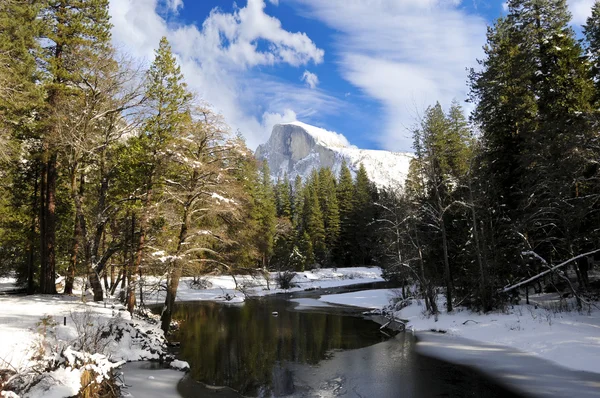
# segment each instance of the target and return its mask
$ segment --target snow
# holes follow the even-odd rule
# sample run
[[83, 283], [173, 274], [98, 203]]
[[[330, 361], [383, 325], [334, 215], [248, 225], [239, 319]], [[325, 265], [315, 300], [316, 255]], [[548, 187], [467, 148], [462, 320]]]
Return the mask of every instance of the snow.
[[303, 309], [319, 308], [323, 308], [332, 307], [332, 305], [326, 302], [322, 301], [318, 299], [310, 298], [296, 298], [294, 299], [290, 299], [291, 302], [297, 304], [295, 308], [298, 310]]
[[218, 202], [232, 203], [234, 204], [236, 203], [232, 200], [224, 197], [216, 193], [212, 193], [211, 197], [217, 201]]
[[328, 303], [345, 305], [361, 307], [371, 309], [380, 309], [388, 305], [393, 295], [389, 289], [375, 289], [371, 290], [368, 290], [357, 292], [327, 295], [322, 296], [320, 300]]
[[[193, 288], [193, 278], [182, 278], [177, 295], [177, 301], [219, 301], [233, 303], [242, 303], [249, 296], [262, 296], [286, 292], [292, 292], [322, 288], [328, 288], [383, 281], [380, 267], [358, 267], [354, 268], [320, 269], [309, 271], [298, 272], [292, 281], [297, 287], [285, 290], [278, 288], [276, 280], [278, 273], [274, 272], [269, 273], [269, 287], [263, 275], [251, 276], [239, 275], [234, 278], [229, 275], [207, 276], [201, 279], [210, 287], [203, 289]], [[160, 304], [164, 302], [165, 292], [152, 290], [145, 293], [144, 300], [147, 305], [153, 303]], [[153, 286], [161, 282], [159, 277], [143, 278], [146, 285]], [[236, 280], [240, 289], [236, 289]]]
[[363, 164], [370, 180], [379, 188], [403, 186], [406, 180], [408, 174], [410, 163], [414, 156], [413, 154], [378, 150], [367, 150], [355, 148], [344, 148], [339, 151], [347, 160], [351, 168], [356, 173], [361, 163]]
[[[562, 370], [566, 379], [585, 380], [589, 388], [597, 388], [598, 383], [575, 371], [600, 372], [600, 309], [589, 312], [559, 312], [554, 297], [548, 295], [530, 296], [535, 305], [515, 305], [503, 311], [482, 314], [459, 308], [449, 314], [443, 312], [436, 317], [425, 315], [424, 303], [414, 299], [409, 306], [393, 313], [396, 318], [406, 320], [408, 330], [416, 332], [419, 340], [416, 348], [427, 355], [435, 355], [447, 360], [477, 367], [485, 367], [499, 377], [534, 380], [539, 376], [548, 378], [549, 391], [556, 392], [562, 384], [541, 373], [556, 375]], [[0, 368], [12, 367], [21, 370], [32, 366], [31, 355], [41, 340], [39, 321], [43, 316], [57, 324], [52, 329], [57, 341], [69, 346], [77, 337], [76, 322], [82, 323], [91, 312], [95, 328], [113, 321], [124, 327], [125, 333], [120, 341], [110, 341], [106, 347], [106, 358], [93, 353], [87, 354], [68, 348], [63, 351], [68, 365], [74, 363], [82, 354], [94, 359], [97, 374], [106, 374], [116, 362], [157, 358], [163, 344], [162, 333], [158, 327], [145, 322], [133, 320], [119, 303], [83, 303], [79, 296], [3, 296], [0, 318]], [[247, 295], [260, 296], [284, 292], [274, 286], [277, 273], [270, 273], [270, 290], [264, 277], [236, 276], [236, 280], [245, 294], [237, 290], [234, 277], [226, 275], [204, 277], [207, 289], [192, 289], [190, 279], [184, 278], [178, 292], [178, 300], [203, 300], [243, 302]], [[298, 286], [285, 292], [318, 288], [325, 289], [340, 286], [382, 281], [380, 268], [355, 268], [321, 269], [297, 273], [293, 280]], [[163, 396], [175, 395], [175, 386], [182, 376], [180, 372], [164, 369], [145, 372], [146, 364], [133, 365], [127, 364], [125, 369], [135, 369], [130, 373], [126, 371], [126, 396], [157, 396], [157, 390]], [[333, 305], [346, 305], [372, 309], [384, 309], [398, 293], [392, 289], [376, 289], [342, 294], [325, 294], [318, 299], [300, 298], [291, 300], [301, 308], [315, 308]], [[34, 398], [74, 395], [80, 385], [80, 370], [65, 365], [49, 374], [53, 383], [41, 383], [27, 395]], [[145, 304], [160, 303], [163, 298], [162, 293], [148, 293]], [[190, 366], [183, 361], [175, 360], [170, 367], [184, 370]], [[0, 288], [11, 289], [11, 279], [0, 279]], [[146, 333], [146, 345], [140, 344], [140, 333]], [[443, 296], [439, 296], [438, 303], [440, 309], [444, 308]], [[159, 278], [146, 278], [147, 282], [159, 282]], [[446, 332], [432, 334], [430, 330]], [[529, 388], [525, 382], [521, 389]], [[67, 317], [67, 326], [62, 324]]]
[[126, 364], [123, 368], [125, 386], [122, 390], [122, 396], [129, 398], [166, 397], [176, 397], [180, 396], [177, 390], [177, 385], [183, 376], [180, 371], [169, 369], [154, 369], [154, 364], [146, 362], [134, 362]]
[[[464, 338], [481, 343], [507, 347], [553, 362], [574, 370], [600, 373], [600, 310], [594, 309], [591, 313], [572, 311], [559, 313], [547, 295], [531, 296], [532, 305], [516, 305], [503, 312], [496, 312], [485, 314], [475, 313], [462, 308], [455, 309], [451, 315], [443, 312], [436, 317], [425, 315], [424, 303], [415, 301], [407, 307], [393, 314], [396, 318], [408, 321], [407, 328], [415, 332], [434, 330], [447, 332], [443, 336]], [[322, 296], [320, 300], [329, 303], [357, 306], [369, 309], [382, 309], [389, 304], [386, 300], [396, 295], [393, 289], [374, 290]], [[443, 310], [444, 304], [441, 295], [437, 305]]]
[[180, 360], [175, 360], [170, 363], [170, 367], [177, 370], [185, 370], [190, 369], [190, 366], [188, 362]]
[[[158, 359], [159, 355], [164, 349], [163, 333], [157, 325], [152, 325], [144, 321], [132, 319], [119, 303], [86, 303], [81, 301], [81, 297], [56, 295], [35, 295], [31, 296], [5, 296], [1, 298], [2, 310], [0, 318], [0, 368], [11, 368], [21, 373], [29, 372], [40, 364], [31, 357], [42, 355], [44, 361], [51, 361], [59, 365], [56, 369], [42, 374], [43, 379], [24, 396], [35, 398], [40, 397], [63, 397], [76, 395], [81, 387], [81, 366], [94, 371], [98, 382], [107, 377], [112, 369], [119, 366], [126, 361], [135, 361], [149, 359]], [[109, 338], [102, 343], [102, 350], [105, 355], [93, 352], [78, 351], [72, 348], [84, 341], [81, 337], [83, 331], [89, 336], [94, 336], [95, 332], [106, 330], [109, 326], [122, 331], [121, 339]], [[43, 318], [46, 326], [40, 324]], [[87, 340], [87, 344], [91, 344], [91, 340]]]
[[449, 362], [455, 362], [478, 370], [486, 374], [491, 378], [499, 381], [512, 389], [531, 397], [555, 398], [559, 397], [568, 398], [572, 397], [583, 398], [600, 397], [600, 374], [571, 370], [561, 367], [562, 363], [557, 363], [541, 359], [536, 355], [518, 350], [505, 346], [488, 344], [444, 334], [428, 332], [417, 333], [417, 352], [422, 355], [433, 357]]
[[[356, 175], [361, 163], [363, 164], [371, 181], [381, 189], [389, 186], [398, 187], [404, 186], [411, 160], [415, 157], [412, 153], [404, 153], [381, 150], [372, 150], [360, 149], [350, 144], [346, 138], [341, 134], [333, 132], [298, 121], [281, 124], [286, 125], [293, 125], [301, 128], [314, 139], [317, 144], [334, 152], [335, 162], [331, 170], [338, 176], [341, 169], [342, 160], [345, 159], [352, 173]], [[317, 169], [321, 166], [319, 153], [313, 148], [307, 156], [297, 161], [293, 170], [288, 176], [292, 182], [298, 174], [306, 181], [313, 169]], [[282, 178], [288, 170], [289, 162], [283, 162], [278, 170], [275, 166], [272, 170], [273, 179]], [[269, 153], [263, 155], [268, 159]]]
[[[158, 326], [141, 320], [132, 319], [121, 304], [107, 299], [107, 303], [82, 302], [82, 296], [44, 295], [26, 296], [3, 296], [1, 301], [3, 310], [0, 314], [0, 368], [13, 368], [20, 372], [28, 371], [39, 363], [31, 357], [43, 347], [48, 355], [50, 345], [54, 351], [59, 347], [61, 366], [44, 374], [45, 378], [27, 393], [27, 398], [75, 396], [81, 387], [81, 371], [76, 364], [90, 364], [85, 367], [94, 371], [101, 380], [113, 369], [126, 361], [140, 361], [159, 358], [164, 349], [163, 333]], [[210, 276], [204, 279], [211, 287], [207, 289], [194, 289], [190, 287], [191, 279], [184, 279], [178, 292], [178, 300], [205, 300], [243, 302], [247, 295], [264, 295], [285, 292], [275, 288], [277, 273], [270, 273], [270, 290], [264, 277], [235, 276], [245, 294], [237, 290], [233, 276]], [[317, 288], [324, 288], [382, 281], [380, 268], [356, 268], [322, 269], [297, 273], [293, 281], [299, 286], [286, 292]], [[156, 389], [160, 388], [166, 393], [159, 396], [171, 396], [176, 383], [181, 377], [181, 373], [170, 370], [159, 370], [147, 375], [143, 380], [134, 380], [142, 376], [137, 372], [127, 376], [127, 384], [135, 381], [135, 386], [126, 392], [131, 396], [156, 396]], [[72, 346], [80, 341], [82, 327], [89, 334], [105, 329], [111, 325], [118, 327], [122, 334], [118, 341], [114, 337], [107, 340], [102, 347], [104, 355], [73, 350]], [[1, 278], [0, 290], [9, 290], [13, 288], [14, 278]], [[171, 367], [181, 370], [189, 369], [189, 364], [183, 361], [176, 360], [171, 363]], [[149, 293], [145, 303], [150, 305], [150, 297], [158, 302], [164, 298], [159, 294]], [[160, 278], [146, 278], [146, 282], [158, 282]], [[40, 319], [45, 319], [45, 330], [40, 324]], [[157, 251], [156, 256], [163, 255]]]
[[481, 342], [514, 348], [560, 364], [571, 369], [600, 373], [600, 311], [596, 310], [590, 314], [574, 312], [557, 312], [532, 305], [519, 305], [508, 309], [506, 313], [498, 312], [486, 314], [479, 314], [466, 310], [457, 310], [452, 314], [440, 314], [437, 321], [433, 317], [424, 317], [423, 306], [412, 305], [398, 312], [395, 317], [409, 320], [409, 326], [416, 331], [439, 329], [447, 331], [448, 335], [462, 337]]
[[318, 144], [332, 148], [343, 148], [351, 146], [349, 142], [344, 135], [340, 134], [317, 127], [298, 121], [295, 121], [287, 123], [281, 123], [284, 125], [294, 125], [303, 128], [309, 135], [313, 137]]
[[33, 397], [56, 398], [71, 397], [77, 395], [81, 386], [81, 369], [60, 368], [49, 373], [47, 377], [51, 380], [57, 382], [49, 385], [43, 382], [36, 385], [25, 397]]

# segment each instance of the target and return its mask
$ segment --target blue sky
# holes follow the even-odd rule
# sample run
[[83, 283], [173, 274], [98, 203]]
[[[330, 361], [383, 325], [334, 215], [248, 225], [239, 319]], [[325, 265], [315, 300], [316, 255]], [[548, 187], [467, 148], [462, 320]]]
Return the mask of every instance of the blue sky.
[[[467, 93], [465, 68], [475, 66], [485, 40], [486, 26], [503, 14], [503, 0], [282, 0], [114, 0], [110, 0], [114, 43], [124, 52], [147, 63], [151, 61], [154, 49], [163, 35], [168, 37], [178, 58], [190, 88], [222, 115], [234, 131], [239, 130], [252, 148], [267, 140], [274, 123], [298, 120], [344, 134], [352, 144], [362, 148], [410, 151], [411, 141], [409, 129], [428, 105], [440, 101], [446, 108], [453, 99], [464, 101]], [[582, 24], [589, 13], [593, 0], [568, 0], [576, 25]]]

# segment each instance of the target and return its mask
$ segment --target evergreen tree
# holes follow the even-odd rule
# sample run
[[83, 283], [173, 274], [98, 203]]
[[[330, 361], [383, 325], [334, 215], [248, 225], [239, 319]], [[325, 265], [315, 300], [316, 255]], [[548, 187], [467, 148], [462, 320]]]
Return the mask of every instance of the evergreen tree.
[[135, 293], [139, 271], [142, 263], [152, 212], [151, 207], [161, 194], [157, 187], [162, 185], [169, 159], [167, 149], [176, 135], [180, 134], [182, 128], [189, 120], [189, 109], [192, 96], [188, 91], [181, 72], [167, 40], [164, 36], [160, 42], [153, 62], [147, 74], [146, 88], [145, 93], [147, 100], [146, 106], [149, 117], [145, 120], [142, 132], [133, 143], [137, 186], [142, 188], [141, 206], [138, 227], [138, 237], [135, 254], [129, 275], [130, 279], [127, 292], [127, 305], [128, 311], [132, 312], [136, 302]]
[[291, 219], [292, 215], [292, 188], [287, 173], [285, 173], [281, 189], [280, 194], [281, 217], [288, 218], [286, 219]]
[[353, 202], [352, 206], [353, 210], [351, 224], [353, 225], [352, 254], [354, 265], [368, 265], [371, 261], [371, 253], [375, 237], [373, 229], [374, 213], [374, 206], [373, 208], [375, 190], [369, 179], [364, 165], [361, 163], [355, 179], [354, 187]]
[[42, 146], [40, 156], [41, 163], [40, 184], [40, 231], [41, 255], [40, 289], [42, 293], [56, 293], [55, 282], [57, 247], [57, 186], [60, 172], [58, 158], [60, 135], [58, 129], [60, 125], [60, 117], [64, 117], [61, 111], [64, 103], [72, 100], [79, 92], [74, 88], [86, 81], [86, 74], [94, 60], [92, 55], [96, 52], [103, 52], [110, 44], [110, 19], [108, 11], [108, 0], [92, 0], [84, 2], [78, 1], [50, 0], [45, 2], [39, 14], [44, 27], [40, 39], [42, 46], [37, 64], [44, 68], [43, 86], [47, 93], [44, 110], [40, 113], [42, 121], [40, 128], [42, 132], [41, 138]]
[[39, 47], [35, 39], [39, 36], [41, 25], [37, 19], [40, 4], [25, 1], [13, 0], [8, 0], [0, 4], [0, 63], [2, 67], [0, 71], [0, 162], [9, 160], [11, 139], [15, 138], [16, 133], [22, 136], [26, 131], [15, 131], [15, 129], [32, 129], [27, 120], [31, 112], [41, 105], [42, 92], [36, 82], [38, 75], [34, 51]]
[[323, 264], [326, 260], [327, 253], [325, 241], [326, 237], [324, 224], [323, 215], [319, 201], [319, 180], [317, 171], [313, 170], [305, 188], [304, 197], [303, 220], [303, 232], [306, 232], [310, 239], [311, 244], [315, 259], [319, 264]]
[[283, 180], [278, 179], [277, 184], [275, 188], [276, 201], [277, 207], [277, 216], [286, 218], [290, 220], [292, 213], [291, 188], [289, 179], [286, 172]]
[[299, 231], [302, 227], [302, 220], [304, 208], [304, 190], [301, 176], [297, 175], [294, 181], [293, 193], [292, 204], [292, 223], [294, 230]]
[[300, 255], [298, 257], [295, 253], [295, 249], [292, 253], [292, 263], [296, 265], [296, 271], [300, 272], [304, 271], [307, 267], [311, 267], [315, 264], [316, 260], [311, 239], [307, 231], [303, 231], [300, 235], [298, 240], [297, 249]]
[[354, 201], [354, 186], [352, 176], [345, 160], [343, 160], [341, 167], [339, 179], [337, 186], [337, 195], [339, 211], [340, 225], [340, 236], [338, 245], [334, 253], [334, 257], [337, 263], [344, 265], [351, 265], [351, 259], [353, 230], [352, 217], [354, 209], [353, 205]]
[[37, 264], [39, 260], [39, 249], [35, 242], [39, 239], [37, 226], [39, 207], [38, 199], [39, 167], [37, 159], [30, 153], [22, 150], [28, 147], [35, 148], [39, 145], [36, 141], [28, 140], [28, 146], [18, 147], [20, 143], [35, 136], [36, 122], [30, 115], [43, 104], [43, 91], [37, 83], [39, 75], [34, 54], [38, 47], [37, 38], [39, 37], [41, 25], [37, 19], [40, 4], [18, 0], [7, 0], [0, 3], [0, 74], [0, 198], [0, 257], [4, 258], [0, 265], [0, 272], [16, 269], [19, 284], [26, 286], [29, 294], [33, 293], [36, 288]]
[[588, 58], [591, 65], [591, 72], [595, 85], [594, 104], [595, 102], [596, 108], [599, 104], [600, 98], [600, 1], [596, 0], [593, 5], [591, 14], [583, 28], [583, 33], [587, 43]]
[[261, 255], [261, 261], [263, 269], [267, 269], [270, 258], [273, 253], [273, 247], [275, 238], [276, 218], [276, 214], [275, 197], [271, 180], [269, 167], [267, 161], [262, 161], [261, 178], [257, 199], [255, 204], [258, 224], [257, 235], [257, 241], [258, 249]]
[[325, 232], [325, 244], [327, 248], [327, 258], [326, 265], [336, 260], [332, 258], [332, 252], [338, 243], [340, 228], [340, 219], [335, 176], [329, 168], [321, 168], [319, 171], [319, 200], [323, 216]]

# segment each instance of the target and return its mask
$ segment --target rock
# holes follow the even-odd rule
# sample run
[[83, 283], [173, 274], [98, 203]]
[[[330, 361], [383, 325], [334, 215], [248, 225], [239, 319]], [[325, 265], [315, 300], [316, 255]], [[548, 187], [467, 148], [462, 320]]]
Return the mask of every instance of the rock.
[[409, 164], [414, 155], [407, 153], [399, 153], [380, 150], [366, 150], [353, 147], [342, 135], [299, 122], [278, 124], [273, 127], [272, 133], [267, 143], [259, 146], [256, 151], [256, 157], [261, 160], [266, 159], [269, 165], [273, 179], [283, 178], [286, 173], [291, 182], [299, 175], [306, 181], [313, 169], [324, 167], [331, 168], [335, 175], [339, 175], [343, 159], [346, 161], [351, 171], [355, 176], [362, 162], [370, 178], [378, 187], [397, 186], [403, 186], [408, 172]]

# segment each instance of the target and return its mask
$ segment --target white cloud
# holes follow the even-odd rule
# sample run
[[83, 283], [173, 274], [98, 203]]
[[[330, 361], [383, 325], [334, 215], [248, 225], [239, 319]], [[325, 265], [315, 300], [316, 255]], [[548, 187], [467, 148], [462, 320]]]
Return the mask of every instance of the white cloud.
[[269, 0], [269, 2], [276, 6], [280, 5], [279, 4], [279, 0]]
[[178, 13], [181, 8], [182, 10], [183, 6], [183, 0], [166, 0], [167, 6], [167, 8], [171, 11], [175, 13]]
[[476, 66], [476, 59], [483, 56], [481, 48], [485, 42], [486, 22], [483, 18], [466, 13], [460, 5], [460, 0], [374, 0], [370, 1], [350, 0], [295, 0], [308, 16], [319, 19], [340, 33], [335, 44], [340, 72], [344, 78], [380, 103], [384, 109], [384, 132], [374, 132], [375, 138], [383, 147], [393, 150], [409, 150], [412, 142], [408, 128], [414, 124], [417, 116], [426, 107], [438, 101], [447, 107], [454, 98], [464, 100], [467, 93], [467, 67]]
[[307, 70], [306, 69], [301, 77], [301, 81], [304, 81], [311, 89], [315, 89], [319, 83], [319, 80], [317, 75]]
[[266, 112], [262, 115], [263, 124], [268, 131], [271, 131], [274, 125], [284, 123], [292, 122], [297, 120], [297, 115], [293, 110], [289, 109], [285, 109], [282, 114], [278, 113], [274, 113]]
[[585, 24], [587, 19], [591, 14], [591, 9], [593, 5], [595, 0], [568, 0], [568, 4], [573, 17], [573, 23], [577, 25], [581, 25]]
[[[295, 111], [300, 115], [309, 115], [316, 109], [332, 110], [341, 105], [338, 101], [319, 90], [313, 90], [293, 84], [273, 80], [272, 76], [259, 73], [257, 67], [265, 68], [272, 65], [287, 64], [295, 67], [324, 62], [324, 52], [304, 33], [286, 31], [279, 20], [265, 13], [265, 0], [248, 0], [246, 6], [228, 14], [215, 8], [200, 26], [168, 23], [157, 13], [157, 6], [164, 6], [163, 0], [109, 0], [113, 26], [113, 40], [117, 46], [132, 55], [150, 62], [161, 37], [166, 36], [169, 40], [181, 66], [189, 86], [224, 115], [226, 120], [234, 130], [239, 129], [245, 136], [249, 146], [253, 148], [267, 139], [270, 133], [268, 129], [277, 116], [287, 121]], [[183, 0], [168, 0], [172, 6], [183, 7]]]

